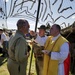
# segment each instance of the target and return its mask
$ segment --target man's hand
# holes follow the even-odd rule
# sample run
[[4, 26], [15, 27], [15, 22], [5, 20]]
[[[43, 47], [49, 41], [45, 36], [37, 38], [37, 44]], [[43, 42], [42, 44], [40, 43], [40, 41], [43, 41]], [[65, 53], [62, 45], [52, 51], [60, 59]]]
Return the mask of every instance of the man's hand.
[[43, 53], [48, 54], [51, 52], [47, 50], [42, 50]]
[[42, 50], [43, 53], [48, 55], [51, 56], [51, 52], [47, 50]]
[[38, 43], [34, 40], [30, 42], [31, 45], [36, 44]]

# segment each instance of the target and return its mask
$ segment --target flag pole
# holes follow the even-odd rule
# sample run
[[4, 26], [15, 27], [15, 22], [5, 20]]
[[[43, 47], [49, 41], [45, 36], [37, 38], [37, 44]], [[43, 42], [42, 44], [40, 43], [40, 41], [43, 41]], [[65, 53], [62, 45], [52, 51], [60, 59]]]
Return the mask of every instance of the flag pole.
[[[37, 28], [39, 15], [40, 8], [41, 0], [38, 0], [38, 6], [36, 19], [35, 30], [36, 33], [37, 29]], [[27, 75], [30, 75], [31, 67], [33, 55], [33, 50], [32, 48], [31, 54], [29, 67], [29, 74]]]

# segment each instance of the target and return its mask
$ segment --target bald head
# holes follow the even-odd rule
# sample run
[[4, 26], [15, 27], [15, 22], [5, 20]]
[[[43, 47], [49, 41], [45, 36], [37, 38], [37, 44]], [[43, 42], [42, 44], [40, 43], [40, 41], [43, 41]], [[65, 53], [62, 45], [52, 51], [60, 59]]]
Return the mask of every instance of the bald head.
[[25, 34], [28, 33], [29, 29], [29, 25], [28, 21], [23, 19], [19, 19], [17, 23], [17, 26], [18, 30]]
[[60, 25], [56, 24], [54, 24], [59, 32], [61, 31], [61, 29]]
[[53, 24], [55, 25], [52, 25], [50, 32], [51, 35], [54, 36], [58, 36], [56, 35], [60, 34], [61, 28], [58, 24]]
[[18, 19], [17, 26], [18, 30], [19, 29], [23, 27], [24, 26], [29, 26], [29, 24], [27, 20], [20, 19], [19, 21]]

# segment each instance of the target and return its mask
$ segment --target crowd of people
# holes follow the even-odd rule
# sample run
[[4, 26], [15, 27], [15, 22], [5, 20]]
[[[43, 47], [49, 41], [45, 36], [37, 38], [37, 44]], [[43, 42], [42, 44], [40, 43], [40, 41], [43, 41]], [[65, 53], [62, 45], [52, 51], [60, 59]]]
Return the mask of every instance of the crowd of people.
[[[4, 49], [7, 48], [3, 46], [3, 42], [3, 41], [7, 41], [9, 40], [6, 40], [6, 36], [2, 35], [4, 34], [3, 30], [0, 29], [0, 36], [1, 34], [0, 40], [1, 38], [0, 43], [0, 49], [2, 45], [3, 47], [2, 49], [4, 55], [5, 51], [7, 51], [8, 56], [7, 67], [10, 75], [26, 75], [27, 66], [28, 58], [29, 57], [31, 48], [30, 47], [28, 44], [27, 39], [34, 39], [29, 43], [32, 45], [32, 49], [34, 53], [35, 61], [35, 66], [37, 75], [69, 75], [70, 67], [70, 54], [69, 47], [70, 49], [69, 41], [61, 35], [60, 30], [61, 32], [61, 28], [60, 25], [56, 24], [53, 24], [51, 28], [50, 29], [50, 33], [48, 37], [45, 33], [46, 31], [46, 27], [45, 25], [41, 25], [38, 29], [39, 31], [38, 33], [33, 31], [31, 31], [29, 32], [30, 25], [28, 21], [23, 19], [19, 19], [17, 22], [17, 30], [15, 34], [11, 36], [8, 43], [8, 50]], [[2, 37], [4, 38], [5, 36], [5, 39], [2, 39]]]
[[2, 54], [1, 58], [2, 57], [8, 56], [7, 49], [8, 51], [8, 43], [9, 39], [12, 34], [12, 32], [10, 32], [8, 33], [6, 29], [0, 29], [0, 53], [2, 53]]

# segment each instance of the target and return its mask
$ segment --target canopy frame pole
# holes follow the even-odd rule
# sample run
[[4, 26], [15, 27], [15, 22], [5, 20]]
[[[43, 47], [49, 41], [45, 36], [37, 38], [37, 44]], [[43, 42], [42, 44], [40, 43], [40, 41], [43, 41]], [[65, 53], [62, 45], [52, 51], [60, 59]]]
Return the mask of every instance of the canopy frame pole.
[[[41, 0], [38, 0], [38, 6], [36, 19], [35, 29], [35, 33], [37, 30], [37, 28], [39, 15], [40, 8]], [[33, 55], [33, 47], [32, 50], [31, 54], [29, 67], [29, 71], [28, 75], [30, 75], [31, 67]]]

